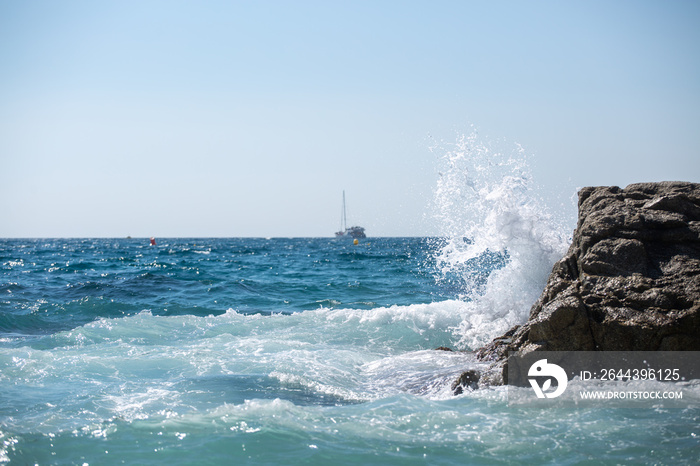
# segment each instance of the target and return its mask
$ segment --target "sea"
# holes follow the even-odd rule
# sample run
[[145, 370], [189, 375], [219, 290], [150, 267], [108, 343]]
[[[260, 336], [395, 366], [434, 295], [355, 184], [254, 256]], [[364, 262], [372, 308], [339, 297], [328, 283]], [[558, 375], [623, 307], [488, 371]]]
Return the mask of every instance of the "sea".
[[358, 241], [329, 238], [157, 238], [154, 246], [145, 238], [76, 238], [0, 239], [0, 464], [79, 465], [145, 464], [180, 465], [200, 464], [343, 465], [699, 464], [700, 450], [700, 397], [683, 408], [579, 406], [544, 408], [509, 404], [507, 387], [485, 387], [455, 395], [451, 385], [465, 369], [484, 367], [471, 352], [526, 319], [531, 306], [540, 294], [552, 265], [567, 249], [571, 232], [548, 214], [536, 195], [521, 151], [497, 152], [474, 136], [464, 138], [439, 157], [439, 176], [432, 203], [444, 234], [428, 237], [369, 237]]

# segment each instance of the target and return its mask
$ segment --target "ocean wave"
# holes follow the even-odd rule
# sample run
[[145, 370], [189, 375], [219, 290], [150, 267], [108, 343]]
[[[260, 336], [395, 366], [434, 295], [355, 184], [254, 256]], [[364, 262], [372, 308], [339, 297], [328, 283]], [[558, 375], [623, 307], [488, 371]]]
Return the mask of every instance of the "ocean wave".
[[[71, 428], [98, 419], [117, 418], [132, 421], [171, 412], [179, 415], [223, 402], [239, 403], [248, 398], [284, 398], [299, 404], [327, 405], [363, 402], [402, 392], [439, 396], [439, 384], [458, 373], [458, 366], [467, 360], [462, 353], [451, 354], [426, 350], [442, 343], [449, 343], [448, 323], [456, 323], [454, 310], [461, 302], [451, 302], [369, 309], [323, 309], [286, 315], [243, 314], [232, 310], [217, 316], [159, 316], [145, 310], [136, 315], [118, 318], [102, 318], [71, 330], [56, 333], [24, 346], [3, 349], [0, 353], [0, 385], [18, 390], [36, 386], [36, 398], [5, 393], [10, 397], [24, 400], [25, 406], [17, 406], [18, 417], [25, 426], [52, 431]], [[16, 429], [21, 425], [9, 420]]]

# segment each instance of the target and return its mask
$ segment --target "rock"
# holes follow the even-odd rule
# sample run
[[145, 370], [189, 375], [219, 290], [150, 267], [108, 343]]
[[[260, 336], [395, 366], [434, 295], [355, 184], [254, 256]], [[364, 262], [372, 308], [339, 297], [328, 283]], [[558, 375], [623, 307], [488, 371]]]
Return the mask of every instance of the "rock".
[[482, 383], [501, 384], [506, 382], [506, 360], [508, 351], [528, 352], [537, 351], [700, 351], [700, 184], [679, 182], [633, 184], [623, 189], [616, 187], [587, 187], [579, 192], [579, 217], [571, 245], [565, 257], [555, 264], [543, 293], [532, 307], [528, 321], [477, 351], [477, 358], [492, 362], [490, 369], [480, 376]]
[[465, 388], [473, 390], [478, 388], [478, 383], [480, 379], [481, 375], [479, 371], [471, 369], [462, 373], [458, 379], [452, 384], [451, 388], [454, 395], [458, 395], [463, 393]]

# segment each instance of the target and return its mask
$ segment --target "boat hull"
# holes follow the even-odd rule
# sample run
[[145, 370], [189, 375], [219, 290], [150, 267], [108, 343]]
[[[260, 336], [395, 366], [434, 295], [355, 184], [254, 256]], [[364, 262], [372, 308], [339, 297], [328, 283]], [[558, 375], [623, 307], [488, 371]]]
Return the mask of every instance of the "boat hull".
[[335, 233], [336, 237], [339, 238], [343, 237], [347, 237], [355, 239], [359, 239], [366, 238], [366, 235], [363, 227], [349, 227], [344, 231], [340, 231]]

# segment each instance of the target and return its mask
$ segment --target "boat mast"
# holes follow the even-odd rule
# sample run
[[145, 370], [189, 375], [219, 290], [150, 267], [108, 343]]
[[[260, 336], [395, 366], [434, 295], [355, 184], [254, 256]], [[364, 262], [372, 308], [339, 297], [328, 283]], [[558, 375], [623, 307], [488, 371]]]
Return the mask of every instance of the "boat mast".
[[341, 222], [341, 231], [344, 232], [347, 230], [346, 213], [345, 192], [343, 189], [343, 203], [342, 207], [343, 207]]

